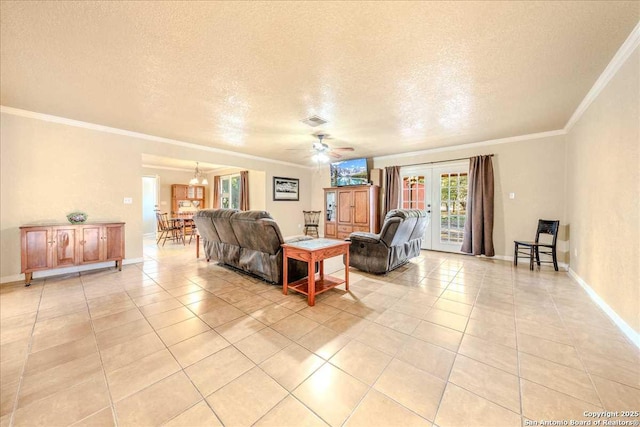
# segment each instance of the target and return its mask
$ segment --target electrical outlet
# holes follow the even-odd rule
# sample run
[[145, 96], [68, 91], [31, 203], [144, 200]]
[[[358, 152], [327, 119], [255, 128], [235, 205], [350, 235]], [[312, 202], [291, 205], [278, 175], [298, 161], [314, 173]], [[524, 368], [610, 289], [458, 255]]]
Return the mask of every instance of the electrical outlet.
[[514, 192], [510, 192], [509, 195], [509, 199], [515, 199], [515, 194]]
[[133, 199], [130, 197], [125, 197], [123, 202], [125, 203], [123, 204], [131, 204], [133, 203]]
[[577, 257], [578, 257], [578, 249], [576, 248], [574, 248], [574, 256]]
[[298, 224], [298, 228], [302, 228], [302, 224]]

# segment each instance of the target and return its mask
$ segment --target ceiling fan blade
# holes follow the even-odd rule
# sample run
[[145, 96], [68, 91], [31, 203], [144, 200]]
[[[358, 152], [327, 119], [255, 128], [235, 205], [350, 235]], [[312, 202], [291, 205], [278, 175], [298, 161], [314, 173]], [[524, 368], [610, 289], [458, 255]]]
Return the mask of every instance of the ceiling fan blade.
[[341, 158], [342, 156], [339, 154], [332, 151], [331, 151], [328, 153], [330, 157], [337, 159]]
[[332, 150], [337, 151], [354, 151], [354, 148], [352, 147], [334, 147], [336, 148], [332, 148]]

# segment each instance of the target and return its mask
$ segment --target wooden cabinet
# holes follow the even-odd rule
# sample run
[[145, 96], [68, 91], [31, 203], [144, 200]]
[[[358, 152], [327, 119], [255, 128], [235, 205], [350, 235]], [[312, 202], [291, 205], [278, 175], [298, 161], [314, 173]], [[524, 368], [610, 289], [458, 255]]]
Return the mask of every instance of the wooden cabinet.
[[325, 188], [325, 222], [324, 233], [325, 237], [341, 239], [347, 238], [351, 232], [358, 231], [372, 232], [375, 233], [379, 231], [378, 209], [379, 187], [371, 185], [363, 186], [352, 186]]
[[21, 235], [21, 272], [25, 274], [25, 284], [29, 286], [34, 271], [46, 270], [102, 262], [115, 261], [117, 269], [121, 270], [124, 253], [124, 223], [86, 223], [88, 224], [67, 225], [55, 224], [20, 227]]
[[205, 195], [206, 191], [204, 186], [195, 186], [179, 184], [172, 184], [172, 207], [171, 212], [173, 216], [180, 212], [180, 208], [187, 208], [191, 210], [203, 209], [205, 206]]

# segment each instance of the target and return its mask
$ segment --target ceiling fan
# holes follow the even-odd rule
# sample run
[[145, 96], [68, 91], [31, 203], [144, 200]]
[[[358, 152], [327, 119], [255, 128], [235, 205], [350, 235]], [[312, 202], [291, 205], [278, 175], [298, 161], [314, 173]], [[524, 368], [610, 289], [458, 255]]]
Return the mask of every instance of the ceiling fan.
[[324, 133], [313, 134], [319, 140], [313, 142], [311, 151], [312, 153], [312, 159], [317, 162], [324, 162], [328, 161], [330, 157], [337, 159], [342, 157], [340, 152], [347, 152], [354, 151], [354, 147], [330, 147], [324, 140], [329, 138], [329, 135]]

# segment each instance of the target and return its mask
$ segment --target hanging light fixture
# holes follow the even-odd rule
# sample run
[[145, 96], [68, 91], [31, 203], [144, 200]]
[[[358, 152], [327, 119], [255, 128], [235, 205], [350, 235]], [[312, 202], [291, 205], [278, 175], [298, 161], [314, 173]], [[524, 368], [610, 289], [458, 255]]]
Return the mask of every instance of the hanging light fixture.
[[317, 163], [325, 163], [329, 161], [330, 160], [328, 155], [323, 152], [318, 152], [312, 156], [312, 160]]
[[208, 185], [208, 181], [204, 175], [200, 172], [199, 168], [199, 164], [200, 163], [196, 162], [196, 166], [194, 174], [194, 177], [190, 180], [189, 184], [192, 185], [197, 185], [199, 184], [204, 185]]

